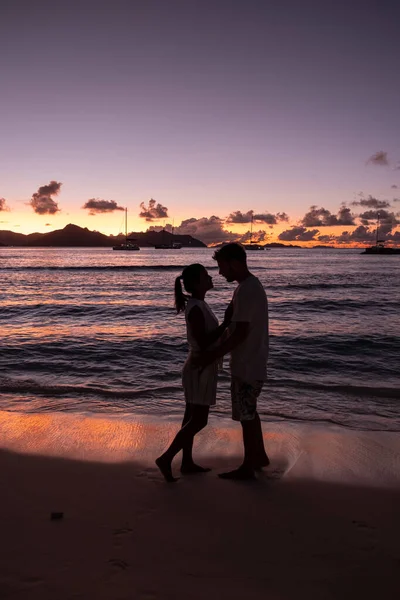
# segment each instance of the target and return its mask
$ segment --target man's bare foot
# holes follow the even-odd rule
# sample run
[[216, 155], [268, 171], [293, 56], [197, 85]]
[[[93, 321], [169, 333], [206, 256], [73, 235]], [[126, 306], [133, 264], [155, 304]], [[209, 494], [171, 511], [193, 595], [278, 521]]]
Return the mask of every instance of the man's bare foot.
[[177, 482], [178, 478], [173, 477], [172, 473], [171, 462], [170, 462], [162, 456], [161, 456], [155, 460], [155, 462], [157, 466], [160, 470], [166, 481], [170, 483]]
[[263, 470], [261, 469], [270, 465], [270, 461], [267, 455], [265, 453], [265, 456], [261, 459], [255, 462], [254, 464], [254, 468], [256, 471], [260, 471]]
[[183, 465], [183, 463], [180, 469], [180, 470], [182, 474], [192, 474], [205, 473], [211, 471], [211, 469], [209, 468], [200, 466], [193, 462], [192, 463]]
[[222, 473], [217, 476], [223, 479], [227, 479], [244, 481], [245, 480], [255, 480], [256, 478], [253, 469], [248, 467], [240, 466], [239, 468], [226, 473]]

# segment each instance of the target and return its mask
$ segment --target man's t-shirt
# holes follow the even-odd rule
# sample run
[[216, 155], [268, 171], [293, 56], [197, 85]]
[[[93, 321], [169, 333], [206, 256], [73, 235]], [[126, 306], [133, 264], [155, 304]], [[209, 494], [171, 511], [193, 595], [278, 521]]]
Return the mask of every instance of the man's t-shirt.
[[237, 322], [249, 322], [249, 331], [245, 340], [231, 351], [231, 372], [232, 376], [238, 377], [245, 381], [250, 383], [254, 381], [266, 379], [266, 368], [268, 356], [269, 339], [268, 328], [268, 304], [265, 291], [259, 279], [252, 275], [239, 284], [234, 293], [232, 299], [233, 305], [232, 330]]

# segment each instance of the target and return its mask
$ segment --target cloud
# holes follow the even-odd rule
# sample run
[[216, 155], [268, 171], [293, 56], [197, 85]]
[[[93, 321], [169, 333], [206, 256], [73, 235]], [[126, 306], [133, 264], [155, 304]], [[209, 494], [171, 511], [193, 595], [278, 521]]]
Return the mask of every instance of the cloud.
[[264, 230], [259, 230], [257, 231], [248, 231], [242, 235], [236, 237], [233, 241], [244, 243], [256, 242], [257, 243], [266, 242], [270, 235]]
[[318, 229], [307, 230], [306, 227], [299, 226], [295, 226], [290, 229], [284, 231], [279, 234], [278, 239], [282, 241], [305, 241], [316, 240], [315, 236], [319, 233]]
[[378, 166], [389, 166], [388, 153], [383, 151], [378, 151], [367, 160], [367, 164], [370, 164]]
[[255, 213], [252, 209], [244, 213], [240, 210], [230, 213], [226, 219], [226, 223], [233, 224], [239, 224], [250, 223], [253, 219], [253, 222], [258, 223], [263, 223], [271, 225], [277, 224], [280, 221], [287, 221], [290, 219], [286, 213], [279, 213], [275, 214], [267, 213]]
[[337, 226], [340, 225], [355, 225], [354, 216], [349, 208], [345, 206], [341, 206], [338, 212], [337, 216], [333, 214], [327, 209], [313, 205], [300, 222], [305, 227]]
[[359, 215], [359, 217], [363, 224], [368, 224], [363, 222], [365, 221], [369, 222], [371, 221], [375, 222], [379, 218], [381, 222], [390, 222], [395, 224], [395, 225], [399, 223], [396, 218], [396, 215], [392, 212], [382, 209], [371, 210], [365, 211]]
[[51, 223], [46, 223], [45, 226], [51, 226]]
[[158, 219], [168, 218], [168, 208], [158, 203], [154, 199], [150, 199], [147, 207], [144, 202], [140, 203], [141, 212], [139, 213], [139, 217], [143, 218], [147, 221], [160, 220]]
[[336, 236], [330, 235], [319, 235], [318, 237], [318, 241], [322, 243], [326, 243], [334, 241], [335, 237]]
[[354, 206], [357, 206], [373, 208], [385, 208], [390, 207], [390, 202], [385, 200], [379, 200], [369, 195], [368, 198], [357, 201], [355, 201], [351, 204]]
[[398, 186], [396, 184], [392, 184], [394, 185], [391, 185], [391, 189], [398, 189]]
[[49, 184], [39, 187], [38, 191], [33, 194], [32, 198], [28, 204], [30, 204], [36, 214], [44, 215], [45, 214], [55, 214], [60, 211], [58, 203], [51, 197], [58, 194], [60, 190], [62, 183], [52, 180]]
[[229, 214], [226, 220], [227, 223], [238, 224], [246, 223], [250, 223], [253, 216], [253, 212], [254, 211], [250, 210], [245, 213], [243, 213], [240, 211], [235, 211]]
[[92, 198], [87, 201], [82, 207], [82, 209], [89, 210], [89, 215], [93, 216], [97, 214], [106, 213], [110, 213], [116, 211], [123, 211], [124, 207], [118, 205], [116, 201], [112, 200], [107, 200], [96, 198]]
[[386, 239], [394, 242], [400, 243], [400, 231], [396, 231], [396, 232], [392, 234], [388, 234], [386, 237]]
[[175, 228], [175, 234], [186, 234], [191, 235], [207, 244], [218, 243], [225, 241], [230, 241], [239, 236], [223, 229], [224, 220], [216, 216], [211, 216], [210, 218], [204, 217], [199, 219], [191, 218], [184, 220], [179, 227]]
[[375, 229], [370, 229], [364, 226], [365, 225], [361, 225], [351, 232], [345, 231], [341, 234], [335, 238], [335, 242], [339, 244], [347, 244], [356, 242], [359, 243], [371, 243], [375, 241], [376, 233]]
[[4, 211], [8, 211], [11, 210], [7, 207], [6, 203], [6, 199], [4, 198], [0, 198], [0, 212]]

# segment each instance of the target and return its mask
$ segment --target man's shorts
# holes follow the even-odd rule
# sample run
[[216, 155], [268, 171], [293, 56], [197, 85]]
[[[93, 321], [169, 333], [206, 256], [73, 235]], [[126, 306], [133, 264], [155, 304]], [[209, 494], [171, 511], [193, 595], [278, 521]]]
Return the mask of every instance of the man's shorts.
[[233, 376], [231, 380], [232, 419], [236, 421], [245, 421], [254, 420], [257, 408], [257, 400], [261, 392], [264, 382], [263, 380], [259, 380], [248, 383], [237, 377]]

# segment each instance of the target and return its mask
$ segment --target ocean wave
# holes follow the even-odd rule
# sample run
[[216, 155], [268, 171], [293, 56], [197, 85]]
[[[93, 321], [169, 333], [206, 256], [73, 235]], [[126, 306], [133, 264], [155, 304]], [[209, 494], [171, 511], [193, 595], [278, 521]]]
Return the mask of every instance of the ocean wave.
[[290, 283], [285, 285], [279, 286], [275, 286], [289, 289], [306, 290], [315, 290], [322, 289], [320, 290], [339, 289], [364, 289], [373, 288], [376, 286], [372, 283], [357, 283], [359, 282], [351, 283], [342, 282], [338, 283], [324, 283], [295, 284]]
[[[115, 265], [95, 266], [91, 265], [69, 266], [32, 266], [0, 267], [0, 271], [31, 272], [29, 271], [40, 272], [57, 271], [66, 272], [73, 271], [71, 272], [89, 271], [93, 272], [116, 271], [131, 271], [135, 272], [139, 271], [181, 271], [188, 265], [158, 265], [151, 264], [147, 265]], [[218, 268], [215, 264], [206, 268], [209, 270], [215, 270]]]
[[354, 395], [362, 397], [366, 397], [400, 399], [400, 391], [398, 387], [379, 386], [348, 385], [350, 384], [331, 384], [292, 379], [282, 379], [282, 380], [268, 379], [268, 386], [278, 387], [282, 387], [298, 388], [310, 390], [316, 390], [324, 392], [328, 394], [335, 394], [339, 393], [345, 395]]
[[294, 311], [303, 310], [312, 312], [339, 311], [351, 311], [367, 309], [373, 309], [387, 312], [393, 309], [400, 309], [400, 301], [386, 299], [383, 305], [381, 300], [377, 299], [356, 300], [347, 298], [343, 298], [339, 300], [327, 299], [311, 299], [282, 301], [276, 302], [272, 299], [271, 301], [274, 311]]
[[[17, 394], [22, 393], [38, 395], [57, 396], [63, 395], [72, 396], [84, 396], [93, 395], [97, 397], [130, 399], [141, 398], [165, 397], [165, 395], [181, 396], [182, 390], [180, 382], [180, 375], [178, 372], [175, 377], [178, 381], [173, 385], [155, 385], [146, 387], [142, 386], [135, 388], [125, 386], [119, 387], [114, 387], [91, 384], [48, 384], [29, 379], [14, 379], [9, 377], [0, 379], [0, 393]], [[339, 394], [345, 396], [357, 396], [362, 398], [387, 399], [400, 400], [400, 392], [398, 387], [332, 384], [292, 379], [280, 379], [268, 378], [266, 389], [269, 394], [275, 390], [286, 388], [293, 388], [312, 391], [316, 390], [324, 393], [329, 397]]]

